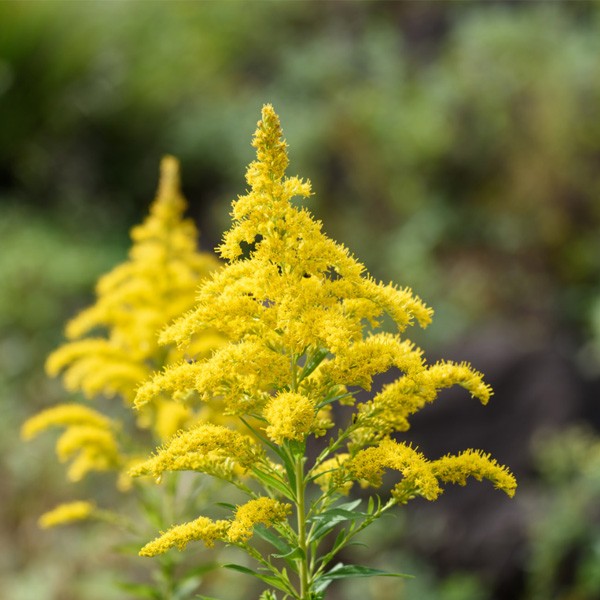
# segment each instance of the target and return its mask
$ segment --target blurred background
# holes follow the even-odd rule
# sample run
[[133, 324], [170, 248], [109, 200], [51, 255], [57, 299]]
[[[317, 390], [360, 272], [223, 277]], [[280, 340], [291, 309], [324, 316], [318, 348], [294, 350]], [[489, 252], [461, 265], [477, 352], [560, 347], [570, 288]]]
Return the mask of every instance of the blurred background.
[[592, 600], [600, 598], [600, 214], [600, 7], [598, 3], [270, 1], [252, 2], [0, 2], [0, 490], [0, 597], [9, 600], [84, 600], [132, 598], [114, 587], [114, 540], [102, 528], [72, 527], [40, 533], [35, 519], [48, 508], [103, 484], [93, 479], [74, 492], [53, 456], [51, 435], [26, 445], [18, 439], [19, 424], [34, 412], [67, 397], [58, 383], [45, 379], [44, 357], [61, 342], [63, 323], [91, 301], [95, 279], [126, 257], [129, 227], [141, 221], [154, 194], [160, 157], [171, 152], [182, 160], [184, 190], [202, 234], [202, 248], [212, 250], [229, 224], [230, 201], [245, 190], [244, 169], [253, 156], [250, 140], [263, 103], [272, 102], [281, 117], [292, 159], [289, 173], [312, 179], [315, 195], [308, 204], [331, 237], [347, 245], [375, 277], [410, 286], [437, 311], [429, 330], [411, 333], [431, 359], [470, 360], [496, 389], [490, 406], [483, 408], [459, 393], [449, 392], [415, 418], [409, 437], [431, 457], [471, 447], [482, 448], [513, 469], [521, 485], [512, 502], [482, 484], [448, 490], [436, 504], [416, 503], [365, 538], [371, 549], [356, 551], [370, 564], [414, 574], [412, 581], [371, 580], [333, 590], [332, 599], [425, 600]]

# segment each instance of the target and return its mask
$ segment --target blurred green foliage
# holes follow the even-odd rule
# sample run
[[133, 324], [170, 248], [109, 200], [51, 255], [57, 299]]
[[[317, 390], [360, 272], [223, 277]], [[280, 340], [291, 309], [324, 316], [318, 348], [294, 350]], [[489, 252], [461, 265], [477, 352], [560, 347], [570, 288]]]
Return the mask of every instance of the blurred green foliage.
[[226, 223], [229, 201], [240, 188], [239, 174], [252, 153], [246, 142], [262, 102], [273, 101], [294, 144], [294, 165], [315, 182], [317, 209], [333, 237], [346, 241], [377, 275], [412, 285], [441, 313], [433, 333], [447, 339], [491, 317], [514, 320], [538, 333], [540, 320], [547, 326], [584, 325], [590, 294], [597, 292], [600, 267], [598, 158], [600, 151], [600, 6], [595, 3], [533, 3], [517, 7], [492, 3], [289, 2], [125, 3], [9, 3], [0, 4], [0, 106], [4, 120], [0, 133], [0, 181], [30, 200], [81, 213], [89, 205], [101, 205], [118, 222], [134, 220], [152, 189], [153, 173], [160, 154], [171, 152], [183, 158], [184, 179], [210, 245], [216, 242]]
[[[107, 573], [93, 568], [93, 562], [106, 560], [110, 537], [92, 529], [86, 532], [64, 531], [60, 538], [53, 533], [41, 539], [36, 518], [50, 506], [68, 497], [64, 490], [62, 469], [52, 459], [52, 440], [46, 439], [27, 447], [18, 439], [21, 422], [35, 411], [62, 399], [63, 393], [58, 385], [48, 380], [43, 370], [44, 356], [59, 343], [63, 322], [85, 298], [89, 298], [98, 275], [123, 256], [126, 249], [118, 247], [106, 232], [87, 230], [84, 235], [75, 222], [50, 222], [31, 209], [5, 200], [0, 206], [0, 235], [3, 250], [0, 254], [0, 402], [3, 411], [0, 426], [0, 496], [0, 545], [5, 551], [0, 554], [0, 597], [16, 600], [31, 600], [44, 597], [68, 600], [117, 598], [107, 591]], [[56, 560], [56, 544], [61, 546], [61, 560]], [[88, 559], [96, 553], [94, 561]]]
[[600, 596], [600, 455], [600, 437], [584, 426], [570, 428], [558, 434], [547, 434], [537, 439], [536, 450], [538, 466], [545, 484], [536, 502], [536, 506], [531, 508], [538, 516], [532, 519], [530, 550], [528, 565], [528, 599], [535, 600], [594, 600]]
[[[98, 569], [84, 559], [94, 553], [95, 534], [56, 532], [42, 539], [35, 526], [36, 516], [64, 497], [61, 474], [51, 455], [51, 439], [18, 452], [17, 430], [26, 416], [62, 397], [58, 385], [45, 379], [41, 368], [46, 354], [59, 343], [61, 326], [91, 295], [94, 280], [124, 256], [129, 225], [139, 222], [154, 191], [156, 166], [165, 152], [182, 158], [184, 188], [202, 231], [204, 248], [215, 246], [225, 228], [230, 201], [244, 185], [239, 175], [253, 154], [247, 143], [263, 102], [274, 102], [292, 146], [293, 171], [312, 179], [316, 194], [311, 206], [331, 236], [346, 243], [376, 276], [411, 286], [437, 310], [428, 338], [446, 342], [495, 320], [543, 343], [558, 329], [584, 339], [597, 319], [600, 279], [600, 3], [287, 2], [5, 2], [0, 3], [0, 397], [4, 418], [0, 426], [1, 478], [0, 545], [13, 551], [2, 553], [0, 595], [14, 600], [76, 600], [119, 597]], [[555, 528], [543, 523], [533, 533], [530, 598], [541, 598], [554, 584], [546, 578], [564, 558], [561, 550], [571, 532], [578, 569], [577, 598], [590, 599], [597, 589], [598, 515], [588, 512], [595, 479], [589, 474], [573, 476], [582, 504], [568, 495], [565, 483], [548, 482], [548, 502], [540, 512], [567, 525]], [[487, 598], [476, 576], [460, 576], [439, 582], [434, 571], [407, 556], [407, 569], [421, 574], [401, 590], [369, 589], [362, 592], [404, 600], [478, 600]], [[60, 538], [62, 563], [51, 559]], [[43, 444], [49, 461], [39, 461]], [[596, 525], [585, 529], [583, 517]]]

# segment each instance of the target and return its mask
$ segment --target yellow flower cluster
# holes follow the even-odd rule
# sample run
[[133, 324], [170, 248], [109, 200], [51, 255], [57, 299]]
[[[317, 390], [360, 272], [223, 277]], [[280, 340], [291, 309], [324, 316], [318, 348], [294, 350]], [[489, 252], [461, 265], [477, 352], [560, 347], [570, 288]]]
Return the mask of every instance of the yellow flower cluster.
[[242, 544], [248, 541], [252, 535], [254, 526], [260, 523], [269, 526], [285, 521], [291, 510], [291, 506], [267, 497], [259, 497], [237, 507], [234, 518], [230, 520], [215, 520], [202, 516], [190, 522], [174, 526], [154, 540], [144, 546], [140, 551], [140, 556], [155, 556], [163, 553], [174, 547], [183, 550], [189, 542], [201, 540], [207, 547], [211, 547], [219, 540], [238, 544]]
[[418, 494], [429, 500], [435, 500], [442, 492], [438, 481], [465, 484], [469, 475], [480, 481], [484, 478], [493, 482], [494, 486], [512, 497], [516, 488], [516, 481], [506, 467], [500, 465], [488, 455], [475, 450], [468, 450], [458, 455], [449, 455], [434, 461], [429, 461], [419, 452], [408, 445], [389, 439], [382, 440], [378, 445], [361, 450], [350, 460], [345, 462], [343, 466], [353, 479], [360, 479], [377, 488], [382, 482], [382, 476], [387, 468], [400, 472], [404, 478], [392, 489], [392, 495], [402, 504]]
[[199, 540], [204, 542], [207, 547], [213, 547], [216, 541], [224, 539], [231, 523], [226, 520], [219, 520], [215, 521], [207, 517], [201, 516], [193, 521], [180, 525], [174, 526], [154, 540], [144, 546], [139, 552], [140, 556], [155, 556], [164, 553], [174, 546], [183, 551], [189, 542]]
[[[298, 543], [306, 545], [304, 484], [311, 480], [323, 489], [323, 507], [336, 495], [347, 493], [354, 482], [378, 487], [388, 469], [402, 476], [392, 491], [393, 503], [404, 503], [418, 494], [432, 501], [440, 495], [443, 482], [464, 484], [468, 477], [488, 480], [512, 497], [517, 483], [511, 473], [486, 454], [472, 450], [430, 461], [417, 449], [394, 440], [391, 435], [407, 430], [411, 415], [436, 399], [440, 390], [458, 384], [485, 405], [493, 393], [480, 374], [467, 364], [442, 361], [429, 366], [419, 348], [403, 337], [407, 327], [415, 323], [425, 328], [432, 319], [432, 311], [408, 289], [375, 281], [345, 247], [326, 237], [321, 226], [297, 200], [311, 196], [310, 182], [284, 175], [289, 161], [279, 121], [271, 105], [265, 106], [252, 143], [258, 155], [245, 174], [250, 189], [233, 203], [233, 223], [218, 250], [228, 264], [203, 283], [198, 292], [195, 307], [162, 331], [159, 342], [176, 345], [184, 353], [204, 331], [217, 331], [226, 341], [218, 350], [193, 362], [172, 363], [138, 388], [134, 404], [141, 409], [166, 395], [194, 408], [199, 400], [237, 418], [251, 429], [253, 440], [230, 429], [206, 423], [180, 434], [148, 460], [134, 469], [134, 473], [158, 476], [166, 470], [189, 469], [235, 480], [234, 463], [247, 470], [274, 496], [280, 494], [297, 503]], [[181, 546], [196, 538], [212, 544], [215, 539], [246, 543], [255, 523], [273, 524], [286, 518], [288, 507], [271, 498], [255, 498], [237, 509], [232, 522], [201, 520], [175, 527], [143, 549], [144, 554], [159, 553], [174, 545]], [[394, 367], [401, 373], [397, 379], [354, 408], [352, 419], [329, 438], [312, 465], [303, 454], [307, 437], [323, 435], [333, 426], [330, 410], [336, 403], [353, 405], [353, 388], [371, 389], [374, 377]], [[274, 453], [269, 458], [259, 450], [259, 440]], [[384, 320], [393, 324], [390, 333], [379, 330]]]
[[442, 481], [466, 485], [466, 480], [470, 476], [480, 481], [485, 478], [491, 481], [496, 489], [502, 490], [510, 497], [514, 496], [517, 487], [515, 478], [506, 467], [498, 464], [490, 455], [477, 450], [468, 450], [456, 455], [448, 455], [432, 462], [432, 470], [435, 476]]
[[287, 515], [291, 512], [291, 505], [282, 503], [273, 499], [265, 497], [262, 497], [252, 500], [238, 507], [235, 513], [235, 517], [228, 531], [228, 540], [235, 543], [246, 542], [252, 535], [254, 526], [258, 524], [263, 524], [267, 527], [286, 520]]
[[191, 470], [208, 473], [222, 478], [229, 479], [236, 464], [245, 471], [262, 457], [263, 452], [260, 446], [248, 436], [223, 426], [206, 423], [201, 423], [188, 430], [181, 431], [170, 440], [164, 447], [159, 449], [153, 457], [134, 466], [129, 473], [133, 476], [150, 475], [158, 478], [164, 471], [172, 471]]
[[[170, 361], [179, 362], [183, 357], [176, 349], [159, 347], [157, 340], [159, 330], [176, 317], [192, 307], [197, 285], [219, 265], [214, 256], [197, 251], [198, 233], [192, 221], [182, 218], [186, 204], [179, 190], [179, 163], [172, 157], [165, 157], [161, 164], [161, 176], [157, 196], [144, 223], [131, 231], [133, 243], [128, 260], [98, 280], [96, 303], [78, 315], [67, 325], [66, 332], [69, 341], [50, 355], [46, 367], [51, 376], [62, 372], [65, 386], [70, 391], [82, 391], [89, 397], [99, 394], [110, 397], [118, 394], [130, 403], [136, 389], [151, 373]], [[22, 434], [26, 440], [51, 427], [66, 428], [56, 445], [58, 457], [63, 461], [74, 459], [67, 474], [71, 480], [79, 480], [90, 471], [119, 470], [125, 468], [130, 458], [122, 447], [131, 447], [124, 428], [99, 412], [81, 404], [57, 405], [33, 416], [23, 425]], [[138, 418], [138, 426], [152, 428], [158, 439], [165, 440], [190, 423], [194, 415], [190, 408], [158, 395], [148, 410]], [[192, 340], [188, 352], [206, 354], [220, 342], [211, 331]], [[122, 473], [117, 484], [121, 488], [128, 487]]]
[[[198, 233], [192, 221], [181, 217], [187, 205], [179, 190], [179, 163], [172, 157], [164, 157], [161, 166], [161, 176], [157, 196], [144, 223], [132, 229], [131, 235], [133, 243], [128, 260], [100, 278], [97, 287], [97, 299], [95, 304], [83, 311], [66, 326], [66, 334], [71, 341], [51, 354], [46, 364], [50, 376], [63, 372], [66, 387], [71, 390], [81, 390], [89, 397], [99, 394], [110, 395], [118, 394], [131, 401], [138, 385], [165, 362], [176, 360], [178, 355], [168, 354], [157, 344], [157, 332], [169, 322], [193, 306], [196, 289], [200, 281], [219, 265], [211, 254], [201, 253], [197, 250]], [[105, 337], [83, 337], [89, 334], [104, 331]]]
[[118, 428], [116, 423], [97, 411], [83, 405], [75, 404], [60, 404], [36, 414], [24, 423], [21, 431], [23, 439], [31, 439], [47, 429], [56, 427], [65, 429], [56, 444], [56, 451], [59, 458], [62, 462], [73, 459], [67, 474], [68, 478], [73, 481], [78, 481], [91, 471], [104, 471], [118, 469], [122, 466], [123, 458], [115, 434]]
[[[348, 385], [370, 389], [374, 376], [396, 366], [403, 374], [368, 402], [358, 406], [352, 438], [357, 445], [374, 443], [408, 427], [408, 416], [436, 398], [440, 389], [459, 384], [485, 404], [492, 391], [469, 365], [445, 362], [427, 366], [420, 349], [400, 335], [414, 321], [426, 327], [433, 312], [409, 290], [374, 281], [347, 249], [323, 235], [321, 222], [315, 221], [306, 209], [297, 206], [293, 196], [309, 197], [310, 183], [285, 175], [288, 159], [278, 118], [271, 106], [266, 105], [253, 140], [258, 158], [248, 168], [246, 178], [251, 190], [233, 203], [233, 225], [218, 250], [230, 262], [199, 289], [196, 306], [163, 332], [160, 340], [186, 348], [195, 335], [206, 329], [216, 329], [230, 341], [209, 358], [168, 368], [139, 388], [135, 403], [140, 408], [164, 392], [185, 401], [222, 402], [226, 412], [236, 415], [258, 414], [264, 418], [266, 435], [280, 445], [286, 440], [301, 440], [314, 431], [312, 424], [324, 401], [342, 394]], [[386, 315], [397, 325], [394, 333], [372, 332]]]
[[[191, 388], [204, 401], [222, 400], [226, 411], [235, 414], [262, 413], [274, 392], [293, 385], [291, 371], [297, 371], [296, 389], [289, 390], [312, 398], [317, 380], [319, 389], [327, 393], [336, 385], [359, 383], [369, 387], [372, 376], [396, 364], [403, 366], [411, 362], [421, 364], [420, 353], [397, 337], [414, 320], [424, 326], [431, 320], [431, 311], [408, 290], [376, 282], [364, 274], [364, 266], [354, 259], [347, 249], [326, 237], [306, 209], [295, 207], [293, 196], [310, 196], [310, 183], [283, 176], [288, 160], [278, 119], [271, 106], [266, 106], [254, 139], [258, 160], [250, 165], [246, 177], [252, 189], [233, 204], [234, 223], [218, 250], [230, 263], [202, 286], [194, 309], [162, 333], [163, 343], [176, 343], [185, 349], [193, 337], [207, 328], [219, 331], [231, 342], [205, 360], [164, 371], [139, 389], [135, 404], [142, 407], [162, 392], [174, 393], [182, 398], [189, 397]], [[395, 337], [382, 334], [364, 340], [365, 324], [375, 325], [386, 313], [396, 322], [398, 332]], [[300, 368], [301, 362], [317, 355], [322, 358], [311, 374]]]
[[77, 404], [60, 404], [40, 412], [29, 419], [23, 424], [21, 432], [23, 439], [29, 440], [51, 427], [87, 426], [103, 429], [110, 429], [112, 425], [111, 420], [99, 412], [83, 405]]
[[56, 445], [56, 451], [59, 459], [64, 462], [70, 459], [74, 459], [69, 468], [67, 474], [68, 478], [73, 481], [80, 481], [89, 471], [105, 471], [118, 469], [122, 462], [116, 439], [112, 431], [95, 427], [81, 426], [74, 426], [67, 429], [59, 438]]
[[483, 382], [483, 376], [465, 363], [458, 364], [444, 361], [428, 367], [422, 363], [416, 368], [404, 367], [405, 375], [394, 382], [387, 385], [369, 401], [358, 407], [357, 423], [359, 434], [364, 434], [366, 429], [373, 438], [379, 438], [397, 431], [405, 431], [409, 429], [408, 417], [436, 399], [440, 390], [455, 385], [460, 385], [483, 404], [487, 404], [492, 393], [491, 388]]
[[[179, 190], [179, 166], [172, 156], [162, 160], [159, 188], [148, 218], [131, 232], [133, 243], [128, 260], [98, 281], [96, 302], [66, 326], [68, 342], [48, 357], [47, 370], [52, 375], [62, 374], [66, 388], [88, 396], [119, 396], [139, 410], [136, 426], [152, 430], [160, 447], [142, 459], [135, 447], [141, 436], [129, 436], [126, 425], [82, 404], [62, 404], [39, 413], [24, 424], [21, 435], [28, 439], [53, 426], [63, 429], [55, 448], [60, 461], [72, 461], [67, 475], [76, 481], [92, 470], [120, 472], [117, 485], [126, 486], [131, 477], [148, 476], [160, 481], [164, 472], [194, 471], [232, 484], [250, 500], [231, 509], [229, 518], [215, 520], [206, 515], [172, 526], [141, 548], [141, 556], [155, 556], [200, 540], [209, 548], [219, 541], [244, 549], [270, 574], [258, 577], [294, 598], [311, 598], [332, 574], [324, 569], [354, 536], [395, 504], [404, 504], [417, 495], [435, 501], [445, 483], [465, 485], [468, 478], [485, 479], [512, 497], [517, 483], [508, 469], [480, 450], [470, 450], [433, 460], [394, 437], [409, 428], [411, 415], [436, 399], [442, 389], [458, 385], [485, 405], [493, 393], [481, 374], [465, 363], [446, 361], [428, 364], [421, 350], [403, 336], [410, 325], [428, 326], [434, 313], [411, 290], [374, 280], [344, 246], [331, 240], [301, 202], [312, 194], [310, 182], [285, 175], [289, 160], [279, 120], [271, 105], [265, 105], [253, 139], [256, 157], [245, 172], [249, 189], [232, 204], [232, 226], [217, 250], [228, 263], [220, 270], [216, 258], [197, 252], [197, 228], [182, 216], [187, 205]], [[120, 518], [85, 501], [60, 505], [40, 518], [42, 528], [91, 517], [117, 523]], [[339, 503], [354, 485], [380, 487], [387, 472], [397, 477], [388, 502], [369, 502], [366, 512], [354, 510], [360, 501]], [[281, 556], [298, 576], [291, 577], [249, 543], [255, 531], [285, 553]], [[318, 557], [318, 549], [339, 515], [353, 524], [341, 529], [328, 555]], [[373, 392], [369, 400], [356, 403], [357, 390], [371, 391], [376, 377], [392, 369], [399, 373], [396, 380]], [[142, 501], [150, 516], [162, 522], [162, 513], [171, 514], [179, 488], [169, 485], [164, 489], [171, 499], [167, 512]], [[306, 452], [308, 439], [326, 436], [325, 441]], [[309, 497], [309, 486], [322, 488], [315, 498]], [[334, 416], [345, 420], [334, 429]], [[268, 535], [260, 526], [275, 528]]]
[[91, 518], [96, 508], [94, 503], [86, 501], [76, 501], [59, 505], [52, 510], [45, 513], [39, 518], [39, 525], [44, 529], [60, 525]]
[[267, 404], [264, 410], [264, 416], [270, 424], [265, 430], [270, 439], [281, 445], [287, 440], [303, 441], [311, 430], [315, 421], [315, 404], [308, 398], [301, 394], [289, 392], [283, 392], [272, 398]]
[[341, 453], [320, 463], [317, 467], [312, 470], [312, 475], [316, 484], [319, 485], [323, 492], [327, 492], [331, 490], [336, 490], [340, 493], [346, 495], [350, 492], [354, 482], [347, 479], [347, 471], [342, 466], [350, 457], [350, 453]]

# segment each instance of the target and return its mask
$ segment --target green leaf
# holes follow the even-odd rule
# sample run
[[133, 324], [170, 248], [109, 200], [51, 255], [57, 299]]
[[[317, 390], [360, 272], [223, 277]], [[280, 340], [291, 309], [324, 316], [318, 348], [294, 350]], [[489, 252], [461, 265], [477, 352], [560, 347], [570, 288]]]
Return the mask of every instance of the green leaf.
[[324, 348], [320, 348], [313, 355], [305, 364], [301, 372], [300, 377], [300, 381], [307, 377], [315, 370], [328, 354], [328, 350]]
[[288, 553], [284, 554], [273, 554], [272, 556], [275, 558], [281, 558], [287, 561], [291, 561], [295, 560], [300, 559], [304, 560], [306, 555], [304, 551], [301, 548], [297, 547], [291, 549]]
[[281, 578], [271, 575], [264, 575], [244, 566], [232, 563], [222, 565], [223, 567], [243, 573], [254, 577], [284, 592], [289, 593], [290, 589], [283, 584]]
[[264, 525], [256, 525], [253, 532], [276, 548], [279, 553], [270, 555], [276, 558], [283, 558], [294, 572], [297, 573], [299, 569], [295, 561], [294, 563], [295, 556], [293, 556], [295, 549], [271, 530], [266, 528]]
[[295, 465], [293, 461], [289, 455], [287, 451], [282, 451], [280, 454], [286, 473], [288, 479], [289, 489], [294, 491], [296, 488], [296, 474]]
[[234, 505], [230, 503], [222, 502], [217, 502], [216, 505], [219, 506], [235, 511], [237, 507]]
[[336, 508], [340, 509], [345, 510], [351, 511], [361, 504], [362, 500], [358, 499], [356, 500], [338, 505]]
[[284, 540], [271, 530], [267, 528], [263, 525], [259, 524], [254, 526], [254, 533], [258, 535], [264, 540], [270, 543], [279, 553], [283, 555], [289, 553], [292, 549], [290, 545]]
[[342, 563], [338, 563], [331, 570], [317, 578], [314, 587], [315, 591], [322, 592], [333, 580], [340, 579], [362, 577], [370, 577], [377, 576], [410, 578], [411, 575], [389, 572], [358, 565], [345, 565]]
[[353, 521], [363, 518], [367, 515], [360, 511], [346, 510], [342, 508], [334, 508], [314, 516], [309, 520], [318, 524], [313, 533], [313, 539], [319, 539], [327, 535], [337, 524], [347, 521]]
[[[279, 456], [283, 458], [280, 448], [274, 444], [268, 439], [265, 437], [251, 425], [242, 417], [239, 418], [249, 430], [263, 443], [269, 447]], [[260, 417], [261, 420], [265, 420], [264, 418]], [[258, 415], [254, 415], [255, 417]]]
[[294, 495], [288, 487], [284, 483], [272, 476], [265, 473], [253, 466], [252, 471], [256, 476], [265, 486], [270, 487], [278, 491], [290, 500], [294, 500]]
[[236, 571], [253, 576], [256, 576], [256, 572], [251, 569], [247, 567], [233, 563], [226, 563], [228, 564], [223, 564], [222, 567], [225, 568]]

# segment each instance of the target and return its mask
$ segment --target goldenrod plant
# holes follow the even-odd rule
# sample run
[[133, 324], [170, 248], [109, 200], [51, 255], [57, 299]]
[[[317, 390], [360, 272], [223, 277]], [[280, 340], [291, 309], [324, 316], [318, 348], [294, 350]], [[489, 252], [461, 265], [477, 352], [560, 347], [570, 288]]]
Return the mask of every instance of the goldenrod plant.
[[[195, 408], [175, 402], [168, 397], [157, 395], [135, 419], [129, 419], [136, 388], [155, 371], [171, 363], [178, 363], [184, 356], [175, 346], [160, 346], [157, 337], [159, 330], [194, 305], [196, 289], [202, 280], [220, 266], [215, 256], [198, 250], [198, 232], [192, 220], [183, 218], [187, 204], [180, 191], [178, 160], [167, 155], [162, 161], [159, 188], [148, 218], [130, 231], [133, 243], [128, 260], [101, 277], [97, 285], [96, 301], [67, 324], [66, 335], [68, 341], [50, 355], [45, 366], [51, 376], [62, 374], [64, 385], [69, 392], [81, 392], [89, 400], [99, 396], [121, 400], [109, 404], [106, 411], [79, 400], [53, 406], [44, 410], [27, 420], [22, 427], [22, 438], [30, 439], [51, 428], [63, 430], [55, 445], [58, 459], [71, 462], [66, 476], [72, 481], [79, 481], [91, 471], [113, 471], [117, 489], [137, 495], [139, 514], [148, 518], [129, 518], [118, 509], [108, 510], [97, 506], [95, 501], [81, 500], [60, 505], [40, 517], [39, 524], [44, 528], [81, 520], [98, 519], [122, 526], [141, 537], [151, 522], [155, 526], [173, 518], [174, 498], [177, 492], [176, 480], [158, 495], [153, 485], [129, 477], [128, 470], [157, 444], [168, 439], [176, 432], [193, 424], [199, 417]], [[176, 579], [172, 560], [161, 562], [156, 593], [173, 598], [182, 583]], [[209, 329], [192, 341], [190, 351], [202, 357], [220, 343], [219, 335]]]
[[[245, 494], [247, 501], [238, 505], [219, 503], [224, 514], [198, 514], [194, 520], [174, 524], [140, 550], [142, 556], [159, 556], [201, 540], [208, 548], [220, 542], [244, 550], [255, 563], [255, 569], [235, 562], [223, 566], [254, 576], [267, 585], [261, 599], [321, 600], [332, 582], [342, 578], [397, 575], [371, 567], [344, 563], [338, 556], [359, 533], [395, 506], [419, 496], [434, 501], [442, 492], [442, 483], [465, 484], [468, 477], [486, 479], [511, 497], [517, 485], [512, 473], [483, 451], [471, 449], [431, 460], [398, 436], [409, 428], [410, 416], [437, 398], [439, 390], [458, 384], [485, 405], [493, 392], [471, 365], [444, 361], [428, 365], [421, 350], [404, 336], [409, 325], [428, 326], [433, 313], [411, 290], [374, 280], [346, 248], [325, 236], [322, 227], [298, 201], [311, 195], [310, 182], [286, 175], [288, 156], [278, 117], [271, 105], [265, 105], [252, 143], [258, 155], [245, 174], [250, 190], [233, 202], [233, 224], [217, 250], [228, 265], [212, 274], [200, 288], [194, 308], [161, 332], [160, 342], [194, 358], [170, 364], [138, 388], [134, 406], [142, 412], [165, 396], [180, 401], [185, 408], [217, 405], [232, 423], [215, 422], [208, 418], [178, 433], [130, 471], [132, 475], [160, 479], [165, 472], [191, 471], [224, 481]], [[193, 342], [206, 331], [216, 331], [227, 341], [205, 358], [193, 355]], [[363, 403], [355, 401], [357, 390], [371, 390], [374, 377], [394, 367], [402, 374]], [[366, 500], [347, 498], [355, 484], [368, 490]], [[393, 487], [382, 489], [384, 475], [389, 472]], [[383, 320], [393, 323], [393, 331], [383, 331]]]

